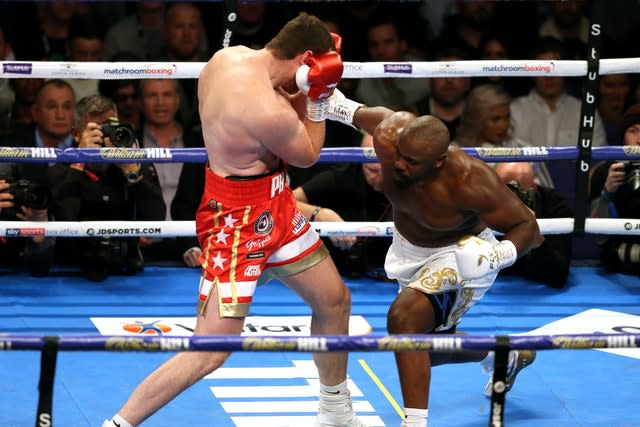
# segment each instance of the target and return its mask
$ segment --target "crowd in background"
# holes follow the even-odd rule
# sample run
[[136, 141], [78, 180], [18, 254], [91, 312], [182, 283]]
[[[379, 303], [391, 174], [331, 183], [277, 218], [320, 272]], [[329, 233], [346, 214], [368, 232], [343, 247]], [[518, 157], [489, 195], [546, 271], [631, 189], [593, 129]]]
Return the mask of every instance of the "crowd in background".
[[[232, 43], [260, 49], [291, 18], [303, 11], [315, 14], [343, 38], [341, 55], [344, 61], [361, 62], [439, 61], [523, 59], [561, 60], [586, 59], [590, 16], [590, 2], [581, 0], [504, 2], [498, 1], [427, 0], [411, 2], [239, 2]], [[0, 6], [0, 61], [149, 61], [204, 62], [221, 47], [224, 30], [224, 3], [154, 2], [3, 2]], [[104, 125], [112, 116], [133, 135], [124, 146], [175, 148], [203, 146], [197, 111], [197, 79], [109, 80], [73, 79], [68, 76], [49, 80], [26, 78], [0, 79], [0, 146], [91, 147], [119, 144]], [[437, 116], [448, 126], [454, 147], [577, 146], [582, 77], [442, 77], [434, 78], [396, 78], [342, 79], [339, 90], [358, 102]], [[138, 165], [16, 165], [0, 163], [0, 220], [193, 220], [203, 185], [202, 165], [169, 163]], [[124, 244], [117, 238], [94, 238], [77, 245], [74, 239], [34, 237], [0, 240], [0, 259], [23, 263], [32, 274], [45, 275], [56, 264], [78, 265], [90, 280], [102, 280], [110, 274], [132, 274], [141, 271], [145, 262], [175, 262], [198, 268], [200, 251], [194, 238], [130, 239]], [[312, 221], [389, 221], [389, 207], [376, 185], [376, 166], [318, 164], [308, 169], [289, 168], [291, 186]], [[569, 162], [539, 163], [498, 171], [540, 218], [573, 216], [575, 169]], [[640, 130], [640, 115], [634, 104], [640, 103], [640, 73], [600, 76], [593, 146], [640, 145], [640, 139], [626, 135]], [[602, 23], [601, 58], [640, 57], [640, 45], [628, 42], [640, 27], [640, 5], [634, 0], [621, 0], [608, 4]], [[381, 267], [388, 241], [384, 238], [333, 239], [325, 239], [342, 273], [357, 277], [368, 274], [384, 277]], [[572, 256], [572, 236], [550, 239], [512, 271], [554, 287], [565, 285]], [[604, 185], [607, 175], [601, 168], [591, 192], [593, 216], [640, 218], [637, 207], [602, 210], [637, 169], [616, 163], [617, 186]], [[599, 257], [602, 246], [606, 266], [632, 265], [620, 270], [639, 273], [640, 245], [618, 238], [601, 242], [590, 256]], [[344, 125], [328, 122], [325, 147], [370, 146], [366, 135]], [[46, 189], [39, 200], [15, 207], [15, 192], [35, 192]], [[541, 265], [556, 265], [557, 277], [539, 277]], [[640, 196], [635, 190], [624, 189], [626, 199]], [[28, 31], [18, 25], [31, 21]], [[624, 242], [623, 256], [616, 258]]]

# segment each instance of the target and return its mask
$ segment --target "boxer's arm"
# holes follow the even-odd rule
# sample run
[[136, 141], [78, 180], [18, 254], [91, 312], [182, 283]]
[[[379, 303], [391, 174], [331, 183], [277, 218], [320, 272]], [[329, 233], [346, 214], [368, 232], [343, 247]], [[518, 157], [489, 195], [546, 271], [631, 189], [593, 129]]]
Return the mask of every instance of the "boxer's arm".
[[383, 106], [369, 107], [364, 106], [355, 110], [353, 117], [353, 124], [356, 126], [373, 135], [377, 126], [386, 118], [391, 115], [394, 111]]
[[481, 277], [495, 270], [499, 270], [513, 264], [517, 258], [525, 254], [530, 250], [540, 245], [544, 239], [540, 233], [535, 216], [528, 208], [500, 179], [491, 168], [482, 165], [473, 167], [467, 177], [460, 185], [456, 185], [457, 191], [455, 192], [456, 202], [465, 209], [476, 213], [480, 219], [491, 229], [504, 233], [500, 243], [493, 245], [480, 239], [465, 237], [459, 243], [459, 251], [455, 254], [462, 277], [468, 279]]

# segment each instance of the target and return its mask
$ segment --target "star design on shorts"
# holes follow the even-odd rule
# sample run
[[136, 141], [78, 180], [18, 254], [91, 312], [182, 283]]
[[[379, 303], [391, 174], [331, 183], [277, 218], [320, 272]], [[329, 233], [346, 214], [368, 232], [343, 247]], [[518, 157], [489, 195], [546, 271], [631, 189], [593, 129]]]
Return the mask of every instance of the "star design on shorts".
[[238, 219], [233, 218], [231, 214], [229, 214], [224, 217], [225, 227], [230, 227], [230, 228], [234, 226], [234, 223], [238, 221]]
[[227, 245], [227, 237], [231, 236], [230, 235], [230, 234], [225, 233], [223, 229], [221, 229], [216, 235], [217, 238], [216, 243], [220, 243], [221, 242], [225, 245]]
[[218, 268], [223, 269], [224, 267], [224, 262], [227, 261], [227, 258], [223, 258], [221, 255], [220, 251], [218, 251], [215, 257], [212, 258], [213, 264], [213, 268]]

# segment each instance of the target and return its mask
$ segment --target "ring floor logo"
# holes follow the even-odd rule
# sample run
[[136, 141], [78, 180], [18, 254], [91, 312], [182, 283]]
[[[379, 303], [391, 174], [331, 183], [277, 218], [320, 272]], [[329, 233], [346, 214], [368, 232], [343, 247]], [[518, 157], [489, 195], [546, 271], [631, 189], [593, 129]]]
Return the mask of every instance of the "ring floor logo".
[[[126, 317], [94, 317], [90, 319], [101, 335], [147, 335], [170, 336], [191, 336], [195, 328], [196, 317], [180, 317], [154, 318], [142, 317], [138, 318]], [[286, 336], [305, 336], [310, 335], [311, 316], [251, 316], [246, 319], [242, 336], [275, 336], [279, 335]], [[370, 325], [363, 316], [351, 316], [349, 325], [350, 335], [365, 335], [370, 333], [372, 329]]]
[[[317, 370], [312, 360], [284, 360], [279, 367], [263, 361], [269, 356], [264, 355], [258, 358], [251, 358], [252, 362], [241, 367], [222, 367], [202, 379], [210, 383], [207, 399], [215, 397], [236, 427], [281, 427], [285, 426], [313, 427], [318, 405], [319, 380]], [[102, 335], [124, 335], [191, 336], [195, 327], [196, 317], [147, 318], [149, 317], [133, 318], [92, 317], [91, 321]], [[310, 334], [310, 316], [251, 316], [246, 319], [242, 336], [306, 336]], [[352, 378], [348, 378], [349, 387], [353, 400], [353, 407], [358, 416], [371, 427], [385, 426], [384, 422], [376, 413], [375, 409]], [[363, 335], [371, 333], [372, 327], [363, 316], [351, 316], [350, 321], [350, 335]]]

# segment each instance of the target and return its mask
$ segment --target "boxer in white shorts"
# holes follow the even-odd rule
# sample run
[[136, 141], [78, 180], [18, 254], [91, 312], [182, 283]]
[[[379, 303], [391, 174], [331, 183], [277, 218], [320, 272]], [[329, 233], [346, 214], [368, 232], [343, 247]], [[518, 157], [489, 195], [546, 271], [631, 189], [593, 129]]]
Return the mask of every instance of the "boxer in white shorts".
[[[432, 116], [415, 117], [412, 113], [392, 111], [384, 107], [366, 107], [347, 99], [336, 90], [331, 99], [332, 119], [363, 129], [373, 135], [374, 148], [382, 167], [382, 190], [392, 205], [395, 232], [385, 265], [388, 276], [399, 280], [400, 291], [390, 307], [387, 318], [387, 329], [390, 334], [454, 333], [461, 316], [490, 288], [500, 270], [514, 263], [516, 259], [543, 242], [534, 214], [500, 179], [491, 167], [456, 148], [449, 147], [450, 135], [442, 121]], [[399, 352], [395, 355], [405, 409], [405, 417], [401, 427], [427, 427], [431, 367], [443, 363], [479, 361], [492, 365], [492, 356], [487, 352], [468, 351], [452, 353]], [[511, 387], [518, 371], [533, 361], [534, 353], [529, 351], [511, 351], [507, 378], [507, 390]], [[503, 238], [498, 242], [491, 230], [503, 233]]]
[[[470, 280], [463, 280], [458, 270], [455, 254], [459, 248], [457, 244], [436, 248], [427, 248], [414, 245], [395, 231], [385, 262], [385, 269], [388, 277], [397, 280], [400, 287], [399, 292], [408, 287], [426, 294], [433, 306], [436, 320], [434, 332], [453, 332], [462, 317], [476, 302], [480, 300], [493, 284], [499, 271], [494, 271], [482, 277]], [[492, 244], [497, 244], [498, 241], [489, 229], [484, 229], [478, 237]]]

